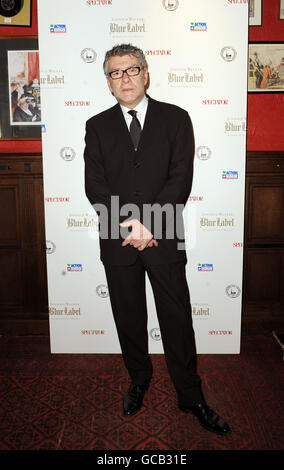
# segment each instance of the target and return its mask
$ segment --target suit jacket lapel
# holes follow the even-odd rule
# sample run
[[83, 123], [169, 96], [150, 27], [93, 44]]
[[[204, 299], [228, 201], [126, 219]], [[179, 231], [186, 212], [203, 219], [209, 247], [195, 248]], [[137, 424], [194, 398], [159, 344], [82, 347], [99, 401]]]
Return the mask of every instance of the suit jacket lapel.
[[112, 132], [118, 142], [121, 142], [124, 147], [125, 148], [130, 151], [134, 151], [133, 145], [129, 131], [119, 103], [117, 103], [113, 108], [113, 113], [111, 127], [112, 125]]
[[[144, 151], [152, 140], [157, 137], [158, 131], [158, 116], [156, 115], [155, 102], [147, 94], [148, 100], [148, 105], [147, 109], [143, 128], [138, 146], [137, 153]], [[112, 130], [113, 134], [117, 139], [127, 150], [131, 152], [135, 152], [129, 131], [119, 103], [118, 103], [113, 107], [112, 124], [111, 122]]]
[[147, 95], [148, 99], [148, 105], [146, 114], [144, 124], [139, 143], [137, 152], [143, 152], [147, 147], [157, 136], [158, 129], [157, 125], [158, 121], [158, 117], [156, 114], [155, 105], [155, 101], [153, 100]]

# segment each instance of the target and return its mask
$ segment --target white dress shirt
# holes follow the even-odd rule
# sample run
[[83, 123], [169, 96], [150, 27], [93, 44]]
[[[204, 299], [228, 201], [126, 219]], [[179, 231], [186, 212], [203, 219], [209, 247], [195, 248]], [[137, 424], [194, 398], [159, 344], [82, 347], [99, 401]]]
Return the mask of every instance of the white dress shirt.
[[[138, 105], [133, 109], [137, 111], [137, 117], [140, 123], [141, 127], [142, 130], [144, 128], [143, 127], [147, 110], [148, 103], [148, 99], [145, 94], [144, 96]], [[130, 125], [132, 121], [132, 116], [127, 112], [131, 110], [130, 109], [124, 106], [120, 105], [128, 128], [129, 130], [130, 126]]]

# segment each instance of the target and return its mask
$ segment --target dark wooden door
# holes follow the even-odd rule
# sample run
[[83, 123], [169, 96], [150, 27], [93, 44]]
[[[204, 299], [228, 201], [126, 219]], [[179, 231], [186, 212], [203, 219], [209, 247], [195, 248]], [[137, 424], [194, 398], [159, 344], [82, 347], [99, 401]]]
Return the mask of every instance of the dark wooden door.
[[284, 152], [249, 152], [247, 158], [246, 181], [245, 231], [244, 273], [243, 292], [243, 318], [252, 316], [272, 321], [284, 320]]
[[23, 334], [48, 332], [48, 306], [45, 241], [44, 206], [42, 171], [42, 162], [41, 155], [6, 155], [0, 154], [0, 295], [0, 329], [1, 333]]

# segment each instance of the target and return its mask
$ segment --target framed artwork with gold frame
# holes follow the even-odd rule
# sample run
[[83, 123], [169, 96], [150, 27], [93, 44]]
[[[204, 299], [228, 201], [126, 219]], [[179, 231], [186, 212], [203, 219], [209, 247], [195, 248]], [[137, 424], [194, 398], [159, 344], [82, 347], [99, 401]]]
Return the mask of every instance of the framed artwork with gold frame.
[[32, 0], [0, 0], [0, 26], [15, 27], [32, 27]]
[[284, 43], [280, 42], [250, 42], [249, 45], [248, 70], [248, 93], [284, 93]]
[[38, 37], [0, 37], [0, 140], [41, 140], [41, 124], [40, 83], [38, 53]]

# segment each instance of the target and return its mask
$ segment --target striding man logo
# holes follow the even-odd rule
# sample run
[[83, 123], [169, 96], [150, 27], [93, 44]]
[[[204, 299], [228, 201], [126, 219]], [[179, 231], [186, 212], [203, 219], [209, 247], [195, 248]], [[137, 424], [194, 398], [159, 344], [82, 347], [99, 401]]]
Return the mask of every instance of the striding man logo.
[[220, 54], [223, 59], [224, 60], [228, 62], [229, 62], [233, 61], [236, 57], [237, 53], [235, 49], [234, 48], [230, 46], [226, 46], [221, 49]]
[[152, 339], [156, 341], [160, 341], [161, 340], [161, 336], [160, 329], [158, 328], [154, 328], [150, 330], [150, 335]]
[[166, 10], [171, 11], [175, 10], [177, 9], [179, 5], [179, 1], [177, 0], [163, 0], [163, 5]]
[[84, 62], [88, 63], [92, 63], [96, 60], [97, 56], [96, 52], [91, 48], [84, 48], [81, 52], [81, 57]]

